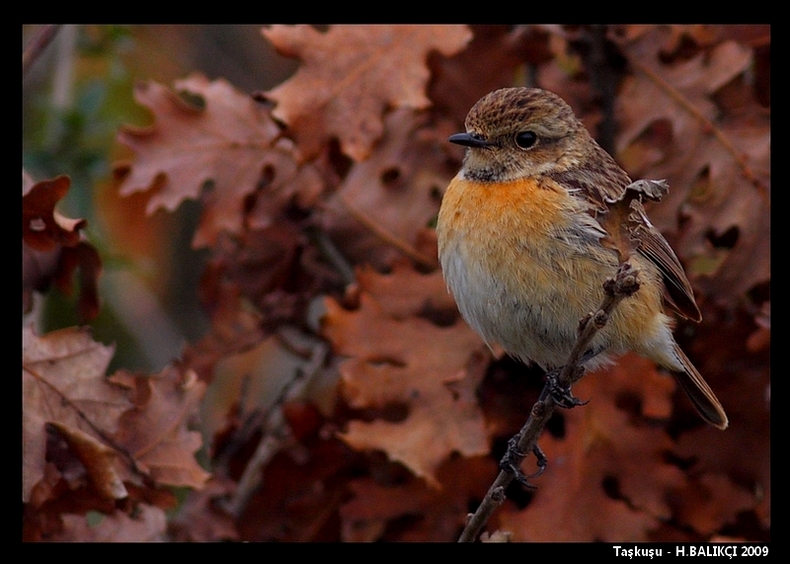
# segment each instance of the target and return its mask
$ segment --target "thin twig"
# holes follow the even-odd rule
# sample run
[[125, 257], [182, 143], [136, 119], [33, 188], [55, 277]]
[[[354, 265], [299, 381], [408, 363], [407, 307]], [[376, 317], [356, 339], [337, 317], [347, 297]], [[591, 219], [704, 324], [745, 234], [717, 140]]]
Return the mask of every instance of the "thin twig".
[[61, 26], [57, 24], [42, 25], [36, 32], [28, 47], [23, 51], [22, 66], [22, 73], [23, 79], [32, 66], [52, 40]]
[[[638, 271], [631, 269], [630, 263], [624, 263], [620, 267], [615, 277], [604, 282], [605, 297], [598, 310], [582, 319], [576, 343], [558, 378], [560, 386], [570, 386], [584, 376], [583, 357], [596, 333], [605, 326], [612, 312], [622, 299], [638, 291]], [[556, 403], [551, 393], [551, 385], [547, 382], [538, 400], [533, 406], [530, 417], [514, 439], [516, 450], [513, 460], [517, 469], [525, 457], [535, 449], [538, 437], [555, 410]], [[515, 477], [514, 472], [501, 470], [475, 513], [470, 516], [458, 542], [473, 542], [479, 535], [493, 512], [505, 499], [505, 490]]]
[[[283, 406], [288, 400], [303, 396], [305, 390], [318, 374], [323, 366], [328, 352], [328, 346], [322, 343], [316, 343], [313, 348], [309, 362], [295, 374], [293, 379], [284, 386], [271, 408], [267, 412], [256, 414], [255, 419], [263, 433], [254, 453], [248, 462], [232, 496], [224, 501], [222, 505], [226, 512], [234, 517], [239, 517], [242, 513], [253, 494], [261, 487], [263, 474], [262, 470], [278, 452], [297, 444], [285, 417]], [[287, 333], [281, 332], [277, 335], [282, 339], [288, 339]], [[232, 453], [226, 453], [228, 459]]]

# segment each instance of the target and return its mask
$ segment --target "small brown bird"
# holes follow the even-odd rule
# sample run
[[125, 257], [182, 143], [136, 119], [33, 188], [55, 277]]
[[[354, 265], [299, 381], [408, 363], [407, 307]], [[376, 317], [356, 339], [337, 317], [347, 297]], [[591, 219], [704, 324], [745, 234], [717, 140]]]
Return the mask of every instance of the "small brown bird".
[[591, 137], [566, 102], [551, 92], [533, 88], [505, 88], [486, 95], [473, 106], [466, 119], [466, 132], [450, 136], [451, 142], [468, 147], [463, 166], [446, 190], [438, 217], [437, 230], [440, 260], [446, 282], [464, 318], [489, 344], [497, 344], [514, 357], [549, 370], [564, 365], [576, 340], [579, 319], [597, 308], [604, 296], [602, 283], [617, 272], [621, 254], [629, 258], [633, 268], [639, 271], [640, 290], [618, 304], [607, 325], [594, 336], [586, 367], [595, 368], [612, 361], [611, 357], [632, 350], [672, 372], [704, 420], [723, 430], [729, 422], [720, 402], [672, 337], [672, 321], [664, 312], [664, 301], [686, 319], [702, 319], [689, 282], [679, 260], [661, 233], [650, 223], [639, 200], [635, 201], [637, 227], [628, 226], [634, 252], [618, 247], [616, 232], [623, 232], [622, 216], [611, 213], [612, 203], [621, 199], [631, 179]]

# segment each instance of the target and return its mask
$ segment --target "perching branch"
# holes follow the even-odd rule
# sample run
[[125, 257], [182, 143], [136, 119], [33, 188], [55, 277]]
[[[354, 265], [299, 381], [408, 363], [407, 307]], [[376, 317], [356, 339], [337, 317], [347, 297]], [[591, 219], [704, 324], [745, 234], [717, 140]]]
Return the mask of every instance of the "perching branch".
[[633, 295], [639, 289], [638, 274], [627, 261], [621, 265], [615, 277], [606, 280], [604, 284], [605, 297], [598, 310], [585, 316], [580, 322], [577, 340], [567, 361], [553, 383], [548, 381], [533, 407], [529, 418], [518, 434], [510, 440], [508, 450], [501, 464], [507, 468], [501, 470], [475, 513], [468, 518], [466, 526], [460, 537], [458, 542], [473, 542], [479, 535], [494, 510], [505, 501], [505, 489], [520, 473], [519, 468], [526, 455], [534, 451], [538, 458], [539, 474], [544, 470], [546, 462], [537, 446], [537, 440], [546, 424], [554, 412], [557, 402], [552, 392], [559, 388], [569, 390], [571, 385], [580, 379], [585, 373], [583, 363], [587, 360], [584, 356], [595, 334], [606, 325], [614, 309], [624, 297]]

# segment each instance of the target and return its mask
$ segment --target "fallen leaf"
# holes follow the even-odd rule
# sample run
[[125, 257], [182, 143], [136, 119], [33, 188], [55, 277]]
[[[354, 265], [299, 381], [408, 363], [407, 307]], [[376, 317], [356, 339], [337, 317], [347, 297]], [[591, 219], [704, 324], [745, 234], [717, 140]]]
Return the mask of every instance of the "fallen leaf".
[[468, 111], [483, 95], [509, 84], [525, 65], [533, 65], [538, 69], [553, 58], [549, 49], [550, 35], [546, 30], [552, 26], [536, 25], [472, 25], [471, 29], [473, 37], [466, 47], [454, 55], [436, 62], [430, 86], [430, 97], [438, 112], [453, 119], [457, 127], [461, 127]]
[[280, 451], [265, 468], [261, 484], [236, 523], [242, 540], [256, 542], [276, 541], [285, 542], [299, 542], [337, 540], [336, 525], [338, 507], [348, 498], [347, 483], [358, 456], [339, 440], [314, 438], [308, 445]]
[[453, 320], [458, 318], [458, 312], [452, 296], [448, 291], [444, 278], [436, 273], [425, 275], [407, 266], [404, 261], [393, 264], [393, 271], [397, 276], [383, 276], [370, 266], [358, 267], [356, 274], [358, 284], [382, 309], [387, 316], [399, 320], [407, 320], [415, 316], [437, 320]]
[[71, 451], [75, 453], [84, 467], [95, 491], [104, 497], [110, 499], [122, 499], [128, 496], [128, 492], [123, 483], [117, 460], [118, 454], [115, 450], [109, 447], [89, 434], [54, 422], [53, 426], [65, 440]]
[[168, 528], [175, 542], [204, 542], [235, 541], [239, 540], [239, 534], [233, 519], [217, 507], [216, 501], [230, 495], [234, 489], [235, 483], [230, 480], [213, 477], [203, 489], [190, 491], [185, 501], [180, 508], [177, 515], [170, 520]]
[[[730, 419], [730, 426], [726, 432], [716, 432], [705, 425], [687, 429], [677, 439], [673, 452], [691, 465], [694, 478], [700, 481], [704, 475], [725, 476], [730, 482], [723, 491], [733, 492], [732, 507], [738, 506], [745, 515], [751, 511], [769, 530], [770, 518], [772, 465], [771, 456], [771, 388], [770, 351], [750, 352], [747, 347], [750, 326], [751, 314], [743, 311], [738, 319], [733, 319], [729, 313], [708, 310], [705, 315], [709, 322], [699, 329], [694, 341], [697, 367], [716, 392]], [[718, 513], [719, 525], [724, 526], [733, 515], [724, 509], [725, 500], [710, 501], [723, 505]], [[747, 509], [742, 507], [744, 491], [751, 496], [751, 505]], [[706, 510], [692, 507], [682, 509], [688, 515]], [[711, 492], [711, 496], [718, 499], [720, 492]], [[710, 514], [705, 519], [711, 519], [714, 515]]]
[[75, 246], [62, 248], [59, 267], [54, 277], [55, 283], [64, 294], [71, 295], [75, 271], [79, 271], [80, 288], [77, 303], [77, 312], [81, 322], [86, 323], [98, 316], [100, 304], [98, 283], [102, 268], [102, 262], [97, 250], [89, 243], [82, 241]]

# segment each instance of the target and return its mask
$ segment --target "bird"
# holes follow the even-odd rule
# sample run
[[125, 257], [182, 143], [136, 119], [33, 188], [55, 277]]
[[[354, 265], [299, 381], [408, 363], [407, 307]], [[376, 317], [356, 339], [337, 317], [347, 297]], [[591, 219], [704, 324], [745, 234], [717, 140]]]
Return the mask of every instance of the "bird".
[[615, 274], [625, 258], [638, 273], [640, 289], [619, 303], [605, 326], [592, 338], [584, 366], [591, 370], [610, 364], [619, 356], [631, 350], [672, 373], [704, 421], [722, 430], [728, 427], [728, 418], [718, 398], [673, 338], [674, 321], [666, 309], [695, 322], [702, 320], [691, 285], [675, 252], [647, 216], [640, 200], [635, 200], [629, 226], [621, 214], [613, 213], [614, 202], [621, 200], [632, 179], [593, 138], [562, 97], [541, 88], [513, 87], [491, 91], [474, 104], [465, 119], [465, 131], [448, 137], [450, 142], [467, 148], [460, 170], [445, 189], [436, 222], [439, 261], [445, 281], [465, 321], [491, 346], [498, 345], [511, 356], [549, 371], [562, 367], [575, 344], [580, 319], [597, 308], [604, 296], [603, 282]]

